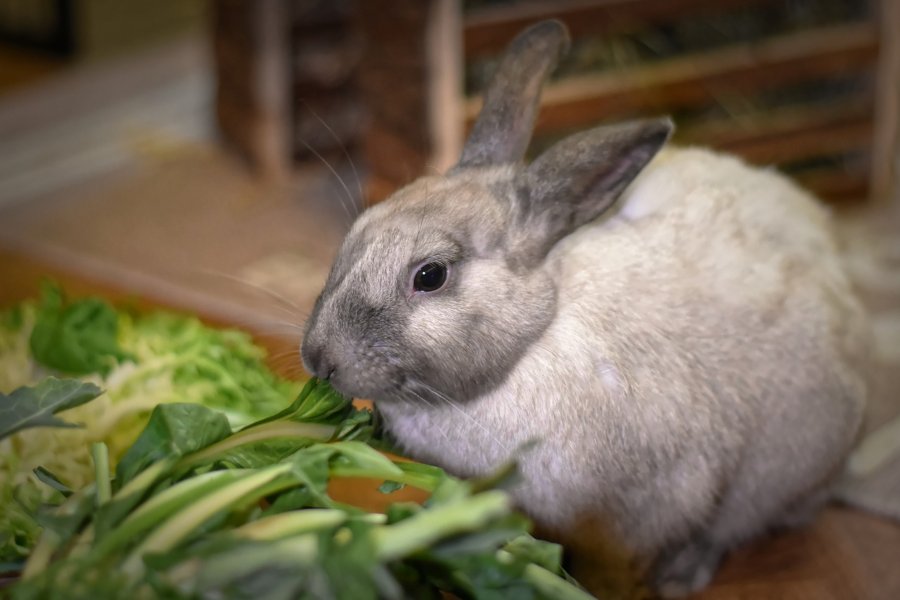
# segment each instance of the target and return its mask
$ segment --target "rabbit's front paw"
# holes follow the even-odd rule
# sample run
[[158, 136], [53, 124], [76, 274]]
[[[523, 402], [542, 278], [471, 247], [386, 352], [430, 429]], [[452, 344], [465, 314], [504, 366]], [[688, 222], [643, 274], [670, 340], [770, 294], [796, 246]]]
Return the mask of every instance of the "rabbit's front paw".
[[722, 549], [706, 540], [697, 540], [663, 553], [657, 560], [653, 570], [653, 586], [662, 598], [681, 598], [705, 588], [710, 582], [718, 567], [724, 553]]

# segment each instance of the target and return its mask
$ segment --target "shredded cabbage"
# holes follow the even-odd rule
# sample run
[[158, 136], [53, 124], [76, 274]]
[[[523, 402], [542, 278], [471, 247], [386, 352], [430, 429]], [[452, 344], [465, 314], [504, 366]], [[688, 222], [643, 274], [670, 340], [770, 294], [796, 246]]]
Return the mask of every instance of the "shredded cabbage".
[[[0, 566], [19, 564], [34, 544], [41, 528], [30, 516], [41, 503], [58, 503], [59, 493], [39, 480], [33, 470], [40, 466], [59, 477], [69, 488], [80, 489], [95, 479], [89, 449], [94, 441], [107, 444], [112, 468], [141, 431], [154, 407], [160, 403], [185, 402], [201, 403], [225, 413], [234, 428], [279, 411], [289, 405], [300, 389], [299, 383], [277, 377], [265, 364], [265, 352], [244, 332], [209, 328], [193, 317], [162, 311], [143, 313], [114, 308], [96, 298], [62, 303], [63, 314], [59, 307], [60, 289], [48, 286], [40, 302], [28, 301], [0, 312], [0, 392], [7, 394], [19, 387], [34, 384], [50, 374], [73, 375], [58, 365], [65, 365], [66, 356], [55, 356], [53, 369], [35, 357], [33, 331], [42, 326], [41, 335], [50, 336], [52, 342], [39, 345], [44, 353], [66, 345], [80, 352], [79, 360], [105, 365], [102, 371], [77, 376], [107, 391], [93, 401], [66, 411], [66, 420], [84, 426], [76, 429], [39, 428], [22, 431], [0, 441]], [[109, 311], [115, 311], [117, 328], [115, 339], [119, 347], [113, 352], [102, 344], [84, 343], [84, 339], [67, 339], [91, 330], [90, 318], [109, 317]], [[90, 302], [89, 311], [81, 311], [76, 324], [82, 333], [65, 325], [66, 311], [78, 312], [80, 302]], [[89, 352], [107, 352], [109, 356], [89, 356]], [[54, 298], [51, 315], [46, 298]]]

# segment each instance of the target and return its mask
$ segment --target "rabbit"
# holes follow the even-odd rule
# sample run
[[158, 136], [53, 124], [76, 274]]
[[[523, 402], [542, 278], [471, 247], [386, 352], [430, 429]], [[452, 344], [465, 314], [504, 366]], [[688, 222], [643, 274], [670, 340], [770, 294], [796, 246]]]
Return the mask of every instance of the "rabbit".
[[371, 399], [404, 453], [464, 477], [484, 476], [513, 458], [521, 473], [511, 495], [542, 533], [566, 546], [574, 575], [593, 593], [607, 593], [628, 568], [661, 596], [678, 597], [704, 588], [727, 551], [768, 529], [809, 520], [828, 497], [829, 481], [839, 472], [859, 429], [866, 393], [867, 319], [842, 269], [825, 209], [784, 176], [705, 149], [669, 147], [673, 123], [665, 117], [604, 125], [564, 138], [526, 165], [525, 160], [544, 80], [570, 45], [566, 27], [552, 19], [520, 32], [504, 53], [458, 163], [442, 176], [425, 175], [360, 214], [344, 240], [305, 327], [301, 353], [305, 368], [349, 396]]

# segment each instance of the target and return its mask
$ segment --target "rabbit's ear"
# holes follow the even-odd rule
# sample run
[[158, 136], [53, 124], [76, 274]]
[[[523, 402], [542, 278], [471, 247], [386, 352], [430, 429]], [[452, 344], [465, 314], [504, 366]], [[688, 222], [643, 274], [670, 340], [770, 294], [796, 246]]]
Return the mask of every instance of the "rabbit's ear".
[[534, 264], [542, 259], [555, 243], [579, 227], [595, 219], [611, 206], [626, 187], [656, 154], [668, 139], [673, 129], [670, 118], [634, 121], [592, 129], [566, 138], [554, 145], [529, 165], [518, 182], [518, 212], [515, 230], [518, 237], [512, 249], [526, 264]]
[[560, 56], [568, 50], [569, 38], [567, 30], [560, 21], [548, 20], [539, 23], [523, 31], [510, 43], [484, 95], [484, 105], [465, 145], [457, 168], [488, 166], [516, 162], [523, 158], [530, 140], [536, 115], [538, 111], [541, 91], [544, 80], [557, 63]]

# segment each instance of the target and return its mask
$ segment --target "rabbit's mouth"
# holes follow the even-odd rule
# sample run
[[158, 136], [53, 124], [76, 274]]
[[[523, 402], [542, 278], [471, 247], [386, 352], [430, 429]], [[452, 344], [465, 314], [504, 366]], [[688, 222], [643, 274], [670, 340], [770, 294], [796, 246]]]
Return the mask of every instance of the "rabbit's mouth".
[[329, 381], [337, 390], [350, 397], [363, 398], [381, 402], [390, 401], [402, 394], [407, 379], [403, 366], [405, 361], [391, 345], [377, 343], [365, 344], [346, 349], [341, 358], [335, 364], [334, 370], [330, 373]]

